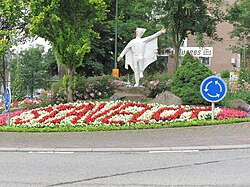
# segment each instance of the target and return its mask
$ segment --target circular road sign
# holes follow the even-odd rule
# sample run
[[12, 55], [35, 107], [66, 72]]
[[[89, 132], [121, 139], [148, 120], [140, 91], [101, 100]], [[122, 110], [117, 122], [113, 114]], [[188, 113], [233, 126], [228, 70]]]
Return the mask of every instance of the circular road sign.
[[5, 93], [5, 110], [8, 111], [9, 111], [11, 102], [11, 93], [10, 88], [7, 87]]
[[224, 98], [226, 94], [227, 90], [227, 87], [225, 81], [219, 77], [215, 76], [210, 76], [203, 80], [202, 85], [201, 83], [200, 90], [201, 94], [205, 100], [206, 100], [213, 103], [218, 102]]

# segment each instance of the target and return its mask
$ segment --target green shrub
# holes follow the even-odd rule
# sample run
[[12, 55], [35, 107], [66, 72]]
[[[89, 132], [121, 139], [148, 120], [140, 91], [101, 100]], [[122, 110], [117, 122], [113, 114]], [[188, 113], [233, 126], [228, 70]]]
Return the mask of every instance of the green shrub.
[[154, 74], [149, 76], [146, 75], [142, 80], [143, 81], [143, 85], [149, 88], [150, 88], [150, 93], [149, 97], [155, 98], [154, 97], [157, 95], [165, 91], [170, 91], [171, 89], [171, 81], [167, 73], [158, 72]]
[[229, 90], [227, 93], [227, 94], [223, 100], [218, 103], [219, 106], [222, 106], [228, 108], [230, 105], [230, 101], [238, 99], [240, 99], [244, 101], [249, 104], [250, 104], [250, 91], [246, 91], [238, 92], [234, 93]]
[[200, 63], [198, 59], [194, 59], [190, 54], [186, 54], [183, 60], [183, 62], [176, 72], [172, 80], [173, 81], [173, 85], [171, 91], [173, 93], [182, 99], [184, 105], [185, 104], [195, 104], [193, 105], [201, 104], [205, 104], [205, 105], [209, 104], [202, 96], [200, 92], [200, 86], [203, 80], [208, 77], [212, 75], [212, 71], [208, 68], [202, 64]]
[[246, 68], [242, 68], [240, 72], [239, 80], [239, 84], [244, 84], [246, 82], [250, 84], [250, 71]]
[[86, 100], [101, 99], [105, 99], [111, 97], [114, 92], [115, 87], [114, 86], [112, 83], [113, 79], [113, 77], [109, 75], [103, 75], [105, 76], [91, 77], [87, 77], [89, 78], [83, 77], [79, 77], [76, 83], [75, 90], [75, 98], [78, 100]]
[[222, 79], [229, 79], [230, 77], [230, 72], [227, 70], [225, 70], [221, 72], [220, 75]]
[[231, 100], [240, 99], [244, 101], [249, 104], [250, 104], [250, 73], [248, 69], [243, 69], [245, 68], [241, 69], [239, 78], [238, 82], [233, 82], [229, 84], [228, 85], [228, 89], [227, 94], [225, 97], [219, 104], [225, 107], [228, 107], [228, 104]]
[[66, 103], [67, 101], [67, 93], [61, 82], [57, 82], [52, 85], [52, 88], [47, 100], [48, 101], [50, 97], [51, 103], [52, 104]]

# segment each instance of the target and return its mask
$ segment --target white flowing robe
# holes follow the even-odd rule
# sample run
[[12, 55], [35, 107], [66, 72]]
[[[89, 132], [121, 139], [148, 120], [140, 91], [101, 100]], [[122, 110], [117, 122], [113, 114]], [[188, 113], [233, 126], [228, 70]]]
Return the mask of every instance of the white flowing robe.
[[125, 54], [125, 68], [128, 69], [128, 65], [130, 65], [130, 66], [134, 72], [137, 72], [138, 67], [137, 66], [137, 62], [142, 59], [142, 64], [140, 64], [140, 71], [144, 71], [147, 66], [156, 60], [157, 60], [158, 41], [158, 37], [159, 35], [160, 37], [161, 33], [160, 31], [150, 36], [141, 39], [141, 35], [146, 31], [144, 29], [144, 32], [128, 43], [122, 52], [120, 56], [123, 57]]

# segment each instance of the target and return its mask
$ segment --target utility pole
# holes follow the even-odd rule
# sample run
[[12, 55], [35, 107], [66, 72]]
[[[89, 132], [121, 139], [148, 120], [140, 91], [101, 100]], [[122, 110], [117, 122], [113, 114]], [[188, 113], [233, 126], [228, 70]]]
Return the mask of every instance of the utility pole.
[[113, 67], [112, 72], [114, 77], [119, 77], [119, 69], [117, 67], [117, 45], [118, 29], [118, 0], [116, 0], [116, 4], [115, 7], [116, 5], [115, 9], [116, 7], [115, 20], [115, 50], [114, 65], [114, 69]]
[[115, 68], [117, 68], [117, 42], [118, 28], [118, 0], [116, 0], [116, 5], [114, 6], [116, 6], [115, 21]]
[[244, 68], [247, 68], [246, 57], [246, 34], [244, 31], [244, 35], [243, 38], [244, 36], [243, 41], [244, 47], [243, 51], [244, 49], [243, 54], [243, 58]]

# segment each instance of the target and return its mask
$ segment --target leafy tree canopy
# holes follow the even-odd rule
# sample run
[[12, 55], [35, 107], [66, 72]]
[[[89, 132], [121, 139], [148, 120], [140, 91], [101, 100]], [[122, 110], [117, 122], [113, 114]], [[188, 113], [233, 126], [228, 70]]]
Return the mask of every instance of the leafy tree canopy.
[[50, 88], [52, 77], [51, 73], [49, 70], [51, 64], [52, 64], [53, 60], [54, 59], [50, 57], [50, 51], [49, 50], [46, 54], [44, 51], [44, 47], [41, 45], [36, 45], [35, 47], [29, 48], [22, 51], [18, 54], [16, 56], [13, 60], [11, 64], [11, 69], [13, 88], [13, 94], [16, 99], [23, 99], [25, 94], [29, 94], [32, 97], [34, 94], [35, 89], [46, 89]]
[[[59, 0], [9, 0], [4, 0], [4, 5], [8, 15], [7, 14], [8, 19], [18, 21], [22, 20], [29, 24], [28, 30], [31, 35], [36, 35], [46, 39], [51, 43], [58, 62], [62, 63], [66, 67], [68, 75], [68, 101], [73, 101], [72, 84], [73, 75], [75, 68], [81, 65], [84, 55], [90, 51], [91, 36], [94, 35], [98, 38], [98, 34], [92, 30], [95, 23], [104, 19], [106, 15], [106, 3], [102, 0], [82, 0], [84, 1], [72, 0], [67, 1]], [[11, 9], [8, 7], [18, 7], [23, 12], [27, 12], [29, 19], [25, 19], [27, 14], [18, 14], [11, 16]]]
[[228, 8], [228, 15], [227, 17], [230, 23], [233, 24], [234, 28], [234, 30], [231, 34], [232, 37], [239, 37], [242, 41], [244, 37], [244, 35], [247, 35], [250, 31], [250, 1], [248, 0], [238, 0], [232, 5]]
[[197, 35], [199, 47], [203, 45], [203, 39], [204, 35], [215, 39], [218, 38], [216, 34], [216, 26], [224, 17], [220, 7], [223, 1], [221, 0], [162, 0], [154, 1], [155, 4], [153, 8], [154, 18], [155, 23], [161, 24], [167, 28], [168, 37], [170, 38], [173, 47], [175, 48], [176, 54], [175, 56], [176, 68], [178, 67], [178, 63], [179, 49], [183, 41], [188, 35], [188, 34]]

